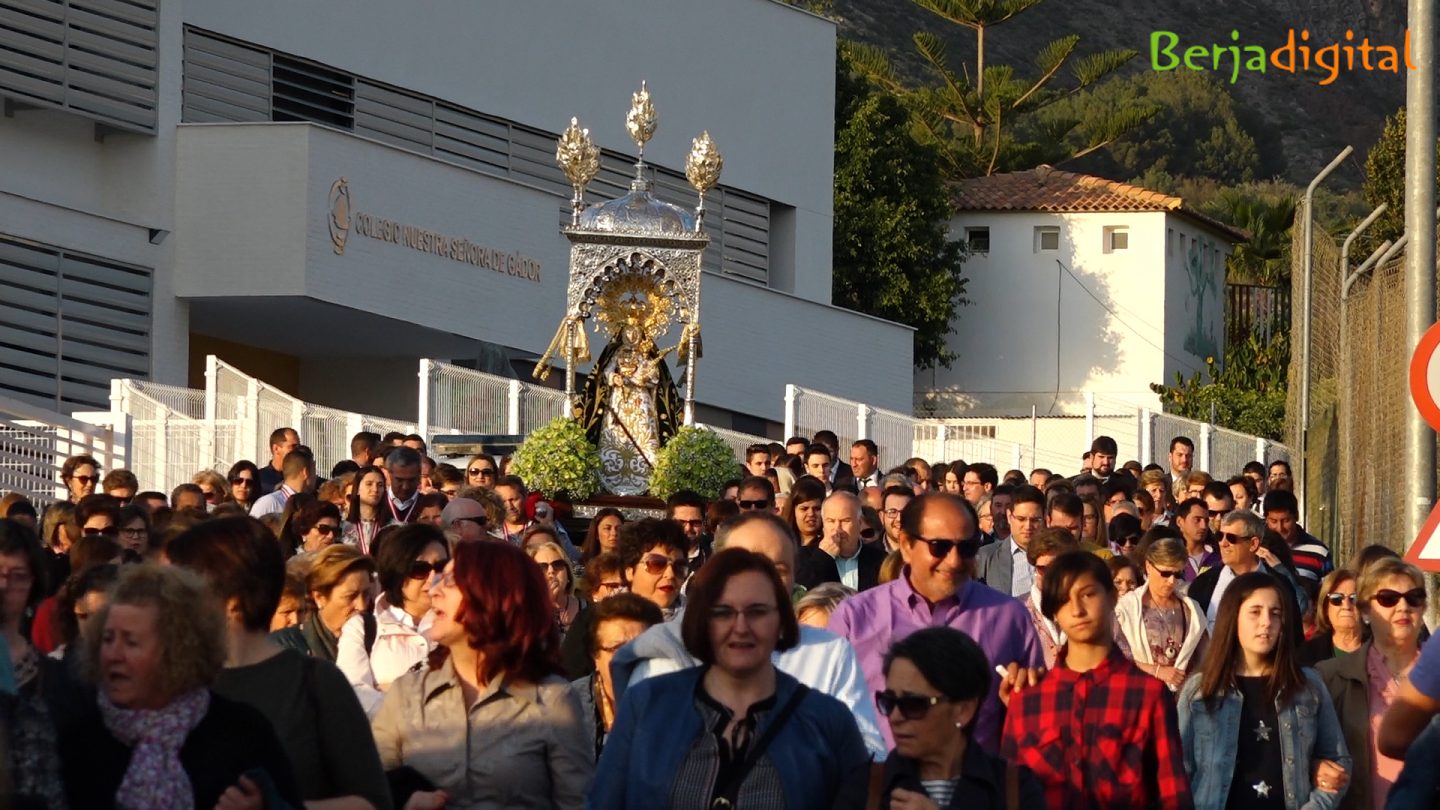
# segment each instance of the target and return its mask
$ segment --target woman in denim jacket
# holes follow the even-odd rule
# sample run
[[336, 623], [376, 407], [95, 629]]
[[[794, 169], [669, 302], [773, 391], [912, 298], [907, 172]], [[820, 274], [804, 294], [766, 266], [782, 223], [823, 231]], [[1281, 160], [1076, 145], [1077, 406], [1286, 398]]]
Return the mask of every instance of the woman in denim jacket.
[[1190, 777], [1196, 810], [1218, 810], [1229, 807], [1334, 810], [1344, 794], [1351, 762], [1335, 711], [1322, 681], [1314, 671], [1298, 667], [1290, 637], [1297, 615], [1296, 605], [1281, 592], [1270, 575], [1256, 572], [1235, 578], [1227, 587], [1219, 607], [1213, 639], [1200, 672], [1186, 681], [1177, 701], [1186, 769]]

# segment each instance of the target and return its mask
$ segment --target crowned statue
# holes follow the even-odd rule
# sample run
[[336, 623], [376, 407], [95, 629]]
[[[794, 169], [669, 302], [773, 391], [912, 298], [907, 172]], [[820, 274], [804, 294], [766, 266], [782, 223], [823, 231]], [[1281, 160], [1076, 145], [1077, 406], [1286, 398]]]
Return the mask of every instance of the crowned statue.
[[[602, 487], [611, 495], [632, 496], [646, 493], [659, 451], [682, 424], [694, 424], [695, 365], [700, 352], [698, 320], [701, 258], [710, 238], [703, 231], [704, 194], [717, 183], [723, 160], [706, 132], [692, 142], [685, 175], [700, 196], [694, 212], [655, 197], [644, 160], [644, 146], [655, 131], [657, 119], [648, 90], [643, 83], [626, 117], [626, 129], [640, 149], [629, 194], [591, 207], [584, 202], [584, 188], [600, 171], [600, 150], [574, 119], [559, 141], [556, 159], [574, 188], [571, 224], [562, 231], [572, 244], [566, 315], [549, 348], [536, 366], [535, 377], [545, 379], [555, 358], [566, 361], [566, 415], [578, 418], [589, 439], [600, 450]], [[608, 339], [594, 363], [578, 399], [575, 392], [576, 365], [590, 360], [585, 322], [593, 317]], [[673, 352], [684, 371], [683, 400], [665, 359]], [[681, 326], [677, 344], [663, 350], [658, 345], [674, 323]]]

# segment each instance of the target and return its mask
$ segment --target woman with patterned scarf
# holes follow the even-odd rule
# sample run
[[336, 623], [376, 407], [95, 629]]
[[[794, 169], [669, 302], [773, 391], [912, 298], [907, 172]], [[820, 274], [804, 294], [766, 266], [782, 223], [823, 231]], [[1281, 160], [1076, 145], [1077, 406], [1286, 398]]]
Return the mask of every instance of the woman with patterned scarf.
[[209, 688], [225, 662], [226, 648], [221, 608], [198, 575], [177, 567], [127, 566], [113, 590], [110, 604], [92, 619], [102, 630], [87, 641], [87, 660], [99, 689], [96, 705], [61, 733], [62, 776], [71, 807], [162, 810], [224, 807], [300, 807], [300, 796], [289, 762], [269, 723], [257, 710], [212, 693]]

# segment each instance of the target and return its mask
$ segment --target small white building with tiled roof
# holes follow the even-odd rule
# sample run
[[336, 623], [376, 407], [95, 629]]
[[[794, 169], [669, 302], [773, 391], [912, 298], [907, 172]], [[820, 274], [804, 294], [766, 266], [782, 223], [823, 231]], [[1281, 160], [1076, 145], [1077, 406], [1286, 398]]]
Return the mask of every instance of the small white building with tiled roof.
[[948, 344], [959, 356], [952, 366], [915, 373], [917, 416], [1007, 415], [1083, 413], [1088, 392], [1103, 400], [1159, 408], [1159, 399], [1148, 386], [1202, 370], [1207, 357], [1223, 358], [1224, 347], [1225, 260], [1245, 234], [1201, 213], [1180, 199], [1121, 182], [1045, 168], [976, 178], [958, 183], [952, 232], [967, 242], [971, 252], [964, 268], [970, 305], [958, 309]]

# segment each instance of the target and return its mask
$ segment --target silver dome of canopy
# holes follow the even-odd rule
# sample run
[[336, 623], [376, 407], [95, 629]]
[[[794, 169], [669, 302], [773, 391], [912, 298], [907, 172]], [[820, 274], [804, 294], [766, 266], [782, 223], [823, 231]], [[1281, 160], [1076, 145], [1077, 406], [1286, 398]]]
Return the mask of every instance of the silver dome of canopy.
[[677, 237], [694, 237], [697, 231], [695, 214], [691, 211], [660, 200], [650, 191], [648, 183], [636, 180], [628, 193], [614, 200], [585, 208], [579, 215], [578, 230], [644, 236]]

